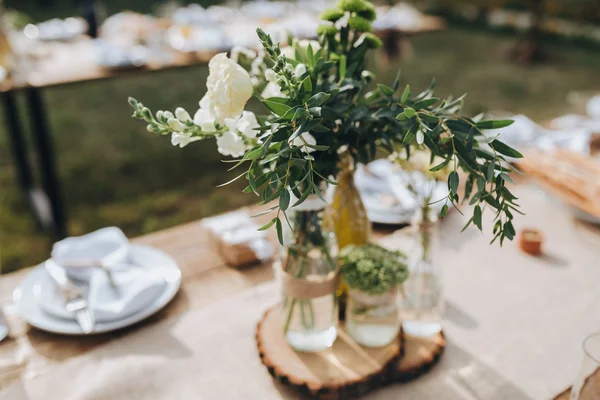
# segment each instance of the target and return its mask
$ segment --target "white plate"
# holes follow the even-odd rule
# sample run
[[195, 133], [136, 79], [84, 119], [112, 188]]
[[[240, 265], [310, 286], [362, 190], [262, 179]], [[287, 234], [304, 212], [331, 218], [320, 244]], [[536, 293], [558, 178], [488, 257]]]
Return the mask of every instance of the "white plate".
[[[135, 313], [119, 320], [96, 323], [92, 334], [108, 332], [127, 327], [143, 320], [159, 311], [171, 301], [179, 289], [181, 282], [181, 273], [174, 259], [165, 253], [152, 247], [140, 245], [130, 245], [129, 259], [134, 264], [151, 268], [159, 268], [164, 271], [164, 277], [167, 284], [162, 294], [146, 307]], [[57, 318], [43, 311], [38, 302], [39, 294], [43, 282], [48, 283], [49, 278], [44, 266], [40, 265], [33, 270], [21, 283], [13, 293], [13, 299], [20, 317], [31, 325], [39, 329], [54, 333], [70, 335], [85, 335], [75, 320]]]

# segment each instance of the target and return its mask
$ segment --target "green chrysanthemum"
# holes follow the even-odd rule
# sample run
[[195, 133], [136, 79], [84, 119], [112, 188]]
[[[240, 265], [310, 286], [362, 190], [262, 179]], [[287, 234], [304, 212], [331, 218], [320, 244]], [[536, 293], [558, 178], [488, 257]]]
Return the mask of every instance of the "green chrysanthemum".
[[370, 21], [364, 18], [357, 15], [354, 15], [349, 18], [348, 22], [349, 26], [360, 32], [371, 32], [372, 28]]
[[327, 9], [321, 14], [320, 18], [323, 20], [329, 21], [331, 22], [335, 22], [344, 16], [344, 11], [340, 9], [336, 8], [330, 8], [332, 9]]
[[373, 6], [368, 2], [364, 0], [340, 0], [337, 5], [337, 7], [344, 11], [352, 12], [356, 12], [356, 13], [360, 12], [365, 11]]
[[380, 38], [375, 35], [371, 33], [365, 33], [364, 40], [368, 47], [372, 49], [376, 49], [381, 47], [383, 46], [383, 42]]
[[364, 10], [357, 12], [358, 15], [370, 21], [374, 21], [376, 18], [376, 11], [375, 7], [371, 4], [370, 3], [366, 3], [367, 7]]
[[325, 35], [329, 36], [330, 35], [334, 35], [338, 32], [334, 25], [330, 25], [325, 24], [318, 26], [316, 31], [319, 36], [321, 35]]
[[386, 293], [389, 290], [404, 282], [408, 276], [408, 269], [406, 263], [406, 257], [403, 253], [396, 251], [391, 251], [375, 244], [367, 244], [359, 246], [346, 246], [340, 253], [341, 272], [344, 282], [350, 287], [373, 295]]

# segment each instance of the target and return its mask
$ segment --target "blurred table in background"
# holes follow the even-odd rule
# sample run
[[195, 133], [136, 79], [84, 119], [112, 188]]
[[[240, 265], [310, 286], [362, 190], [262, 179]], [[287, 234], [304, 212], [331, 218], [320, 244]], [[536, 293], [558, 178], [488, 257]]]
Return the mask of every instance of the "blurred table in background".
[[[56, 159], [51, 139], [47, 108], [43, 99], [42, 90], [51, 87], [119, 77], [124, 75], [186, 67], [206, 64], [219, 50], [185, 52], [179, 52], [171, 48], [151, 49], [152, 53], [146, 62], [139, 67], [123, 68], [108, 68], [98, 65], [96, 54], [96, 41], [84, 36], [74, 40], [63, 42], [44, 42], [39, 44], [41, 56], [27, 59], [20, 66], [15, 77], [0, 83], [0, 92], [2, 96], [6, 122], [14, 159], [17, 165], [17, 177], [38, 222], [55, 240], [67, 236], [67, 214], [56, 166]], [[444, 29], [445, 23], [441, 18], [421, 15], [418, 19], [402, 28], [388, 28], [376, 30], [386, 40], [386, 48], [392, 56], [397, 56], [399, 51], [396, 43], [405, 43], [408, 36]], [[16, 91], [25, 92], [41, 184], [37, 185], [35, 181], [35, 175], [28, 158], [24, 133], [15, 96]]]
[[[394, 385], [371, 394], [368, 398], [383, 399], [395, 398], [399, 395], [426, 400], [452, 399], [519, 400], [550, 398], [568, 387], [577, 373], [582, 358], [581, 343], [584, 337], [597, 329], [600, 318], [600, 293], [596, 290], [600, 275], [597, 261], [600, 256], [600, 232], [599, 227], [576, 221], [567, 209], [526, 182], [518, 184], [514, 191], [527, 215], [516, 219], [517, 230], [526, 225], [539, 229], [546, 237], [543, 255], [535, 258], [520, 251], [517, 243], [506, 242], [502, 248], [497, 245], [489, 246], [490, 236], [471, 228], [459, 234], [465, 220], [458, 212], [452, 212], [441, 223], [441, 246], [438, 257], [444, 268], [446, 311], [444, 327], [448, 342], [445, 356], [429, 375], [405, 385]], [[0, 399], [7, 389], [17, 394], [39, 384], [40, 380], [31, 380], [28, 374], [40, 374], [39, 379], [49, 385], [60, 383], [59, 376], [75, 366], [100, 369], [105, 361], [122, 370], [126, 364], [151, 362], [147, 357], [155, 357], [175, 368], [161, 369], [160, 378], [167, 389], [181, 363], [198, 363], [200, 369], [209, 361], [211, 374], [205, 375], [201, 369], [186, 372], [191, 388], [210, 384], [205, 379], [227, 376], [229, 386], [219, 386], [221, 399], [236, 398], [242, 388], [252, 392], [249, 398], [295, 398], [276, 391], [253, 346], [254, 314], [246, 315], [242, 309], [257, 299], [274, 305], [278, 300], [276, 291], [269, 290], [265, 301], [265, 284], [272, 279], [271, 265], [260, 265], [241, 270], [228, 268], [208, 239], [199, 221], [136, 238], [134, 242], [153, 246], [165, 251], [174, 257], [182, 269], [183, 281], [180, 293], [162, 312], [133, 327], [110, 334], [73, 338], [48, 334], [28, 327], [17, 319], [11, 324], [22, 327], [13, 333], [14, 337], [0, 344], [0, 360], [10, 358], [11, 353], [20, 350], [30, 362], [0, 370]], [[237, 327], [226, 332], [230, 336], [239, 336], [236, 348], [208, 361], [196, 346], [209, 346], [199, 338], [209, 337], [212, 323], [217, 330], [230, 325]], [[0, 277], [0, 301], [9, 298], [11, 292], [31, 270], [27, 269]], [[133, 377], [115, 383], [118, 393], [134, 390], [145, 377], [142, 366], [139, 371], [129, 371]], [[393, 246], [395, 242], [393, 231], [375, 228], [376, 237], [386, 245]], [[93, 375], [79, 375], [72, 378], [81, 387], [98, 388]], [[187, 349], [186, 357], [167, 357], [169, 345]], [[204, 324], [201, 332], [186, 326], [201, 317]], [[256, 378], [256, 383], [245, 387], [236, 385], [236, 376], [246, 384], [249, 375]], [[483, 224], [487, 234], [492, 225], [489, 214]], [[116, 388], [107, 381], [101, 387]], [[68, 385], [58, 390], [70, 390]]]

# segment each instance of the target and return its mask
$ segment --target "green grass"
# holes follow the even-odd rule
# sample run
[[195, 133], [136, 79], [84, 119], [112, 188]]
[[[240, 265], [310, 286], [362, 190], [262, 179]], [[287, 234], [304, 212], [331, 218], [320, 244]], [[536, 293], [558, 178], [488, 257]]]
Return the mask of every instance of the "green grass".
[[[215, 186], [231, 178], [212, 141], [196, 143], [182, 149], [172, 147], [168, 139], [152, 137], [140, 122], [133, 120], [126, 99], [131, 95], [153, 108], [174, 109], [178, 104], [194, 110], [205, 89], [206, 66], [151, 74], [138, 74], [118, 79], [49, 89], [44, 92], [49, 111], [60, 176], [68, 208], [71, 234], [79, 234], [110, 225], [118, 225], [130, 236], [154, 231], [254, 202], [256, 197], [241, 193], [243, 181], [221, 189]], [[551, 44], [548, 49], [559, 61], [542, 66], [525, 67], [509, 63], [507, 55], [516, 38], [497, 34], [452, 28], [442, 32], [413, 39], [415, 53], [413, 59], [392, 65], [384, 70], [375, 69], [381, 81], [392, 82], [398, 67], [403, 69], [403, 82], [409, 82], [415, 91], [426, 87], [435, 75], [440, 95], [468, 93], [465, 112], [476, 113], [487, 110], [502, 110], [526, 114], [540, 122], [571, 111], [564, 100], [570, 91], [600, 90], [600, 81], [597, 74], [600, 56], [597, 52]], [[1, 271], [7, 271], [36, 263], [47, 257], [51, 244], [35, 224], [16, 184], [13, 163], [7, 144], [6, 131], [0, 133], [0, 243]]]

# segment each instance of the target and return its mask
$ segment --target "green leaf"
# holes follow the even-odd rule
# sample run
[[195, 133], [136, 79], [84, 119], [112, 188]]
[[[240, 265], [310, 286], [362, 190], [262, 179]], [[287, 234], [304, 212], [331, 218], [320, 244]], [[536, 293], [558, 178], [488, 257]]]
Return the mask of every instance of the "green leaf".
[[285, 187], [281, 193], [279, 200], [279, 206], [282, 211], [286, 211], [288, 209], [290, 201], [290, 193]]
[[407, 85], [404, 90], [401, 96], [400, 102], [402, 103], [406, 103], [410, 94], [410, 85]]
[[258, 196], [258, 188], [255, 181], [253, 174], [249, 172], [247, 177], [249, 182], [249, 184], [253, 192]]
[[265, 151], [264, 147], [260, 147], [253, 150], [252, 150], [245, 155], [244, 158], [249, 160], [253, 160], [261, 158], [265, 153]]
[[394, 93], [394, 91], [389, 87], [385, 85], [381, 84], [377, 84], [377, 86], [382, 93], [386, 96], [388, 97], [392, 97]]
[[498, 140], [495, 140], [489, 144], [492, 147], [498, 152], [506, 156], [512, 157], [515, 158], [523, 158], [523, 155], [519, 152], [511, 147], [502, 142]]
[[281, 220], [278, 218], [276, 218], [276, 227], [278, 239], [280, 244], [282, 245], [284, 244], [283, 239], [283, 230]]
[[274, 218], [266, 224], [258, 229], [260, 231], [264, 231], [270, 228], [278, 219], [277, 217], [275, 218]]
[[282, 116], [286, 114], [291, 108], [290, 106], [268, 99], [263, 99], [262, 102], [268, 109], [277, 115]]
[[478, 204], [474, 209], [473, 220], [474, 224], [478, 227], [479, 230], [482, 230], [482, 211], [480, 206]]
[[458, 189], [459, 183], [459, 176], [457, 172], [456, 171], [452, 171], [449, 175], [448, 180], [448, 187], [452, 194], [456, 194]]
[[438, 102], [440, 100], [437, 98], [433, 97], [418, 102], [413, 105], [413, 108], [418, 110], [421, 109], [426, 108]]
[[448, 165], [451, 160], [451, 157], [449, 157], [441, 163], [436, 166], [435, 166], [429, 170], [432, 172], [440, 171], [441, 170]]
[[311, 44], [309, 44], [307, 48], [307, 53], [306, 51], [307, 56], [307, 60], [309, 67], [313, 67], [314, 63], [314, 56], [313, 49]]
[[514, 182], [510, 176], [508, 174], [504, 173], [500, 173], [500, 175], [499, 175], [503, 180], [512, 184], [514, 184]]
[[339, 66], [339, 72], [340, 78], [339, 82], [341, 82], [344, 80], [346, 73], [346, 64], [347, 60], [345, 55], [343, 55], [340, 57]]
[[495, 160], [492, 160], [489, 164], [487, 170], [486, 178], [488, 182], [492, 182], [494, 178]]
[[311, 93], [312, 91], [312, 83], [310, 75], [303, 80], [302, 85], [304, 89], [307, 93]]
[[326, 102], [330, 97], [330, 94], [325, 93], [323, 92], [319, 92], [311, 97], [308, 101], [308, 106], [311, 107], [315, 107], [320, 106]]
[[447, 214], [448, 210], [448, 205], [446, 204], [444, 204], [440, 212], [440, 216], [443, 220]]
[[514, 121], [512, 120], [484, 120], [486, 121], [481, 121], [476, 124], [476, 126], [480, 129], [499, 129], [510, 125], [514, 123]]
[[396, 116], [396, 120], [401, 121], [407, 120], [408, 118], [405, 113], [401, 113]]
[[409, 118], [409, 119], [414, 117], [416, 113], [415, 110], [409, 107], [407, 107], [404, 109], [404, 113], [407, 118]]

